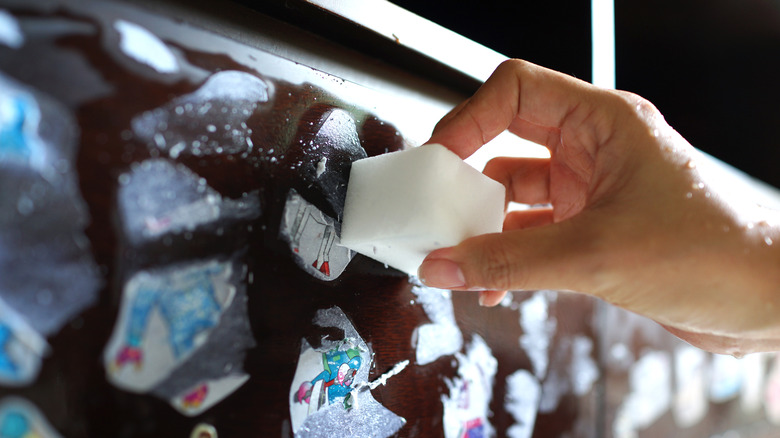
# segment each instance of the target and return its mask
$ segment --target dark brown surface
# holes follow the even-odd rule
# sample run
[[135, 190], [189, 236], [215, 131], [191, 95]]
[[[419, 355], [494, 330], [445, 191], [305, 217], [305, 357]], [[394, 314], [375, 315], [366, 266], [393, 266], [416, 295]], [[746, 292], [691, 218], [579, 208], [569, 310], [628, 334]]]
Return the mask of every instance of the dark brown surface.
[[[77, 167], [79, 187], [92, 219], [85, 231], [104, 283], [97, 302], [48, 339], [52, 352], [34, 383], [20, 388], [0, 388], [0, 398], [14, 394], [33, 402], [64, 437], [187, 437], [199, 422], [213, 425], [221, 437], [290, 436], [289, 395], [302, 338], [315, 345], [321, 330], [311, 324], [316, 310], [339, 305], [375, 354], [369, 380], [375, 379], [403, 360], [412, 360], [408, 368], [371, 392], [378, 402], [407, 420], [398, 437], [443, 437], [441, 396], [450, 393], [446, 382], [457, 374], [458, 361], [450, 354], [424, 366], [415, 364], [414, 329], [431, 321], [412, 293], [408, 277], [358, 254], [339, 278], [328, 283], [314, 278], [300, 268], [279, 233], [286, 196], [292, 188], [325, 213], [338, 217], [338, 197], [311, 178], [311, 171], [325, 150], [309, 147], [333, 111], [345, 111], [355, 122], [360, 143], [369, 156], [401, 149], [409, 143], [406, 132], [375, 114], [389, 106], [414, 107], [436, 97], [398, 98], [312, 69], [306, 65], [265, 54], [246, 44], [234, 50], [223, 36], [163, 20], [125, 5], [106, 4], [93, 10], [68, 5], [40, 8], [28, 5], [9, 9], [20, 19], [63, 19], [88, 25], [95, 32], [32, 38], [18, 51], [0, 45], [0, 70], [63, 103], [76, 116], [80, 132]], [[102, 356], [119, 312], [124, 283], [139, 271], [212, 257], [235, 258], [245, 265], [249, 321], [256, 346], [247, 351], [243, 367], [251, 378], [230, 396], [198, 416], [185, 417], [157, 397], [123, 391], [107, 382]], [[272, 85], [271, 102], [255, 110], [246, 122], [254, 148], [250, 151], [195, 156], [184, 152], [173, 159], [197, 174], [225, 198], [237, 199], [244, 193], [259, 191], [261, 217], [225, 225], [220, 233], [208, 225], [135, 245], [123, 234], [117, 196], [120, 176], [142, 160], [167, 155], [132, 133], [130, 120], [199, 88], [208, 77], [223, 70], [243, 71]], [[534, 436], [602, 437], [612, 435], [615, 413], [629, 392], [626, 369], [610, 368], [608, 352], [615, 343], [626, 343], [634, 354], [648, 349], [670, 351], [678, 344], [667, 333], [658, 334], [660, 341], [644, 341], [638, 327], [656, 327], [644, 319], [632, 326], [604, 317], [606, 307], [587, 297], [559, 293], [548, 309], [557, 326], [547, 354], [550, 366], [539, 378], [549, 391], [558, 391], [553, 374], [569, 382], [548, 412], [537, 415]], [[452, 301], [465, 347], [479, 334], [498, 360], [489, 419], [501, 437], [515, 421], [504, 407], [507, 376], [518, 370], [533, 370], [531, 358], [518, 342], [523, 333], [520, 309], [532, 293], [515, 293], [513, 299], [492, 310], [479, 307], [474, 293], [454, 293]], [[177, 51], [187, 71], [166, 77], [122, 59], [111, 23], [117, 16], [144, 25], [153, 32], [177, 35], [163, 40]], [[597, 366], [598, 380], [578, 397], [571, 388], [572, 343], [575, 336], [593, 341], [589, 357]], [[763, 421], [761, 415], [744, 416], [733, 401], [713, 408], [691, 437], [723, 432], [731, 427]], [[111, 86], [111, 91], [86, 99], [74, 94], [74, 86], [99, 88], [97, 83], [83, 83], [84, 68], [64, 63], [53, 68], [43, 55], [75, 53], [86, 62], [87, 70]], [[668, 411], [640, 436], [683, 436]], [[349, 160], [330, 151], [329, 160], [345, 178]], [[255, 55], [275, 64], [250, 63]], [[197, 47], [224, 47], [219, 53]], [[305, 77], [303, 84], [285, 77]], [[183, 132], [201, 127], [175, 127]], [[729, 411], [729, 420], [717, 420]], [[346, 58], [359, 56], [345, 51]]]

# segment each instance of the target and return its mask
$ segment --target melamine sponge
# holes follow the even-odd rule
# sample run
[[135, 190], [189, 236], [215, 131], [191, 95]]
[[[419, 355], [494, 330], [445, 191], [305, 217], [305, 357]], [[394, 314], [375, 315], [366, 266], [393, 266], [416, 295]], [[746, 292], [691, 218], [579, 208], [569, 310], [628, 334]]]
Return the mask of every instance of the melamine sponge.
[[487, 177], [461, 160], [457, 155], [441, 145], [431, 144], [406, 150], [358, 160], [352, 164], [346, 198], [341, 234], [341, 245], [412, 275], [416, 275], [419, 266], [427, 254], [436, 249], [455, 245], [472, 236], [501, 231], [504, 215], [505, 189], [503, 185]]

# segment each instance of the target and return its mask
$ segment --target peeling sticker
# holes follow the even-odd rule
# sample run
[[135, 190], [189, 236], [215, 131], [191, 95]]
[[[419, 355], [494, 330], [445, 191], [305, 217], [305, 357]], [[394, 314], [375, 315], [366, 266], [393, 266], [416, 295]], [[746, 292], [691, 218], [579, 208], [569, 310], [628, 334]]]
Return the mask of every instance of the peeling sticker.
[[451, 291], [426, 287], [421, 285], [417, 280], [413, 280], [414, 284], [411, 291], [417, 298], [431, 322], [420, 326], [415, 329], [413, 336], [416, 342], [416, 364], [421, 365], [426, 365], [446, 355], [451, 355], [461, 350], [463, 343], [463, 338], [461, 332], [456, 323], [452, 301]]
[[537, 379], [528, 370], [517, 370], [506, 378], [506, 393], [504, 405], [506, 410], [514, 419], [515, 423], [509, 427], [506, 433], [508, 438], [528, 438], [532, 437], [536, 418], [541, 396], [541, 387]]
[[138, 62], [153, 68], [160, 73], [175, 73], [179, 71], [179, 66], [175, 56], [168, 47], [155, 35], [145, 28], [137, 24], [122, 20], [118, 20], [114, 23], [114, 27], [120, 35], [120, 49], [129, 57]]
[[693, 426], [700, 422], [707, 414], [709, 403], [707, 397], [707, 354], [702, 350], [689, 345], [680, 345], [674, 350], [675, 378], [677, 389], [674, 397], [672, 413], [678, 426], [685, 428]]
[[658, 351], [651, 351], [642, 355], [629, 371], [629, 379], [630, 391], [618, 409], [613, 426], [614, 438], [636, 438], [639, 431], [648, 427], [656, 421], [669, 409], [672, 397], [671, 392], [672, 379], [671, 372], [671, 359], [669, 353]]
[[465, 354], [458, 353], [456, 357], [459, 364], [458, 374], [453, 380], [445, 379], [446, 383], [449, 389], [449, 395], [442, 395], [443, 410], [443, 422], [444, 434], [446, 438], [478, 437], [490, 437], [495, 435], [495, 431], [488, 419], [490, 415], [489, 405], [492, 398], [494, 378], [497, 371], [497, 362], [490, 349], [482, 338], [475, 334]]
[[5, 10], [0, 9], [0, 44], [3, 44], [13, 49], [19, 49], [24, 43], [25, 38], [15, 17]]
[[204, 155], [234, 154], [252, 151], [254, 146], [251, 139], [252, 129], [246, 123], [259, 105], [269, 101], [269, 85], [264, 81], [248, 73], [237, 71], [223, 71], [214, 74], [198, 89], [192, 93], [178, 97], [163, 106], [143, 113], [132, 120], [131, 124], [133, 133], [151, 148], [167, 152], [171, 159], [175, 159], [182, 153], [198, 156]]
[[247, 376], [242, 369], [245, 351], [255, 345], [248, 322], [246, 293], [232, 262], [209, 261], [137, 273], [125, 284], [119, 317], [103, 358], [109, 380], [118, 387], [132, 392], [143, 393], [149, 392], [167, 401], [185, 415], [197, 415], [230, 394], [246, 381]]
[[41, 413], [37, 407], [25, 399], [17, 397], [5, 397], [0, 402], [0, 437], [5, 438], [61, 438], [61, 435], [52, 427]]
[[305, 271], [317, 279], [328, 281], [334, 280], [339, 277], [354, 256], [353, 252], [346, 248], [339, 245], [340, 241], [335, 222], [332, 218], [326, 215], [298, 194], [295, 190], [291, 188], [286, 201], [280, 231], [280, 237], [287, 242], [297, 264]]
[[369, 384], [368, 376], [373, 356], [368, 346], [339, 307], [318, 310], [313, 322], [316, 326], [327, 328], [338, 328], [344, 332], [343, 339], [332, 340], [323, 335], [320, 347], [314, 348], [303, 338], [297, 367], [290, 390], [290, 414], [293, 431], [296, 437], [364, 436], [387, 437], [396, 433], [406, 421], [385, 408], [372, 397], [370, 389], [386, 382], [388, 378], [404, 369], [408, 363], [400, 362], [391, 371]]
[[731, 356], [715, 354], [712, 358], [709, 387], [709, 394], [710, 400], [716, 403], [725, 402], [737, 397], [742, 386], [743, 380], [742, 364], [741, 360]]
[[522, 302], [520, 306], [520, 324], [523, 330], [519, 343], [530, 359], [537, 378], [542, 379], [546, 375], [549, 362], [549, 349], [558, 323], [554, 317], [549, 316], [549, 304], [556, 299], [554, 292], [541, 291], [534, 293], [532, 297]]
[[193, 231], [201, 226], [219, 222], [256, 219], [260, 214], [260, 204], [258, 192], [248, 193], [236, 200], [223, 198], [220, 194], [206, 184], [205, 179], [199, 177], [184, 165], [174, 164], [164, 159], [154, 159], [145, 161], [129, 172], [120, 176], [119, 201], [119, 208], [125, 232], [130, 241], [136, 244], [170, 233], [180, 233], [186, 231]]

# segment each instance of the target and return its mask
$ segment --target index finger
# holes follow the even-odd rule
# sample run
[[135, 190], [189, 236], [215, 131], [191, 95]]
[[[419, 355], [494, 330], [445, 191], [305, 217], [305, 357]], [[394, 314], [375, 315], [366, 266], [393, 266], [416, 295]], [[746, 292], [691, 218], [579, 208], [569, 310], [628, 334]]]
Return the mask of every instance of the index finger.
[[550, 129], [562, 129], [572, 115], [578, 112], [581, 120], [583, 114], [589, 114], [595, 106], [594, 101], [600, 89], [576, 78], [517, 59], [512, 59], [502, 63], [471, 98], [442, 119], [436, 127], [429, 143], [441, 143], [464, 159], [512, 125], [514, 133], [528, 140], [545, 143], [544, 139], [548, 137]]

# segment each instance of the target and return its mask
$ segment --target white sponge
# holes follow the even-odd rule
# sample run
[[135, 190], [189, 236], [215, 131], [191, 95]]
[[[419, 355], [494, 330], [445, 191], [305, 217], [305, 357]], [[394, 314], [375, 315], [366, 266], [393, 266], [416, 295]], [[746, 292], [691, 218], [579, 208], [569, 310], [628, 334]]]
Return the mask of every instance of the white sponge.
[[501, 231], [504, 215], [505, 189], [503, 185], [489, 178], [465, 163], [455, 154], [442, 145], [433, 144], [358, 160], [352, 164], [345, 205], [341, 234], [341, 245], [412, 275], [416, 275], [419, 266], [427, 254], [436, 249], [455, 245], [467, 238], [482, 234]]

